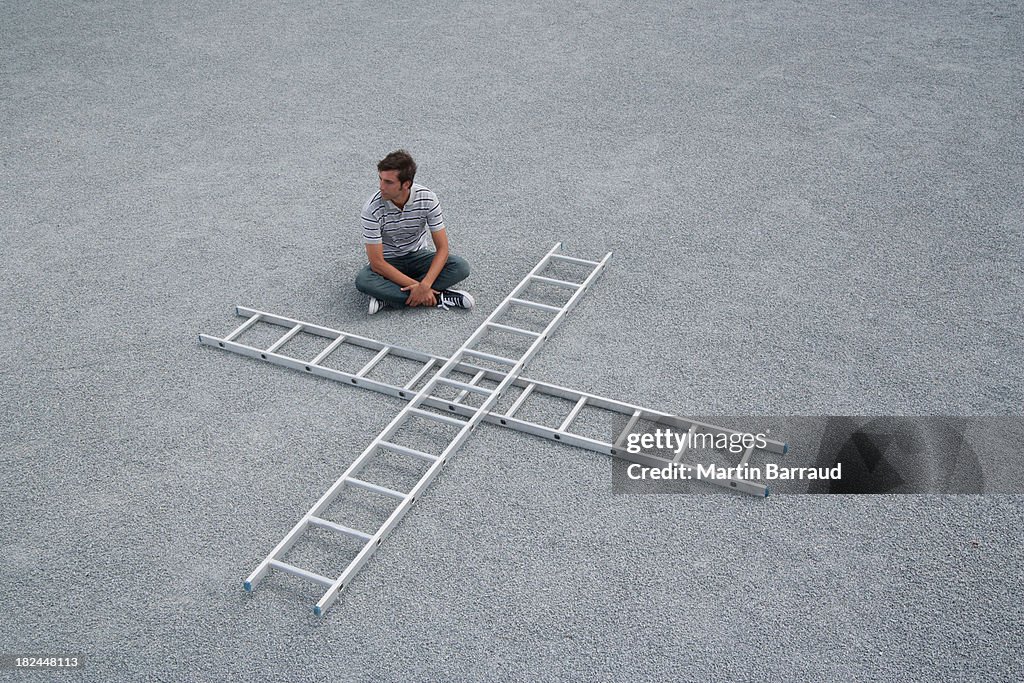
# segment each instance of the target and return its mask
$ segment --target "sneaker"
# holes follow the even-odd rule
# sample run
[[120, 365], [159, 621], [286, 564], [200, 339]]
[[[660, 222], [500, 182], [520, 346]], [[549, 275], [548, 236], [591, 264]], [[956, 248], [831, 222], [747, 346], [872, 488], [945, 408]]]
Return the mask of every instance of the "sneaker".
[[371, 296], [369, 300], [368, 313], [369, 315], [373, 315], [383, 309], [387, 305], [384, 301]]
[[451, 308], [461, 308], [471, 310], [475, 304], [473, 297], [465, 291], [450, 289], [452, 290], [444, 290], [439, 293], [437, 307], [447, 310]]

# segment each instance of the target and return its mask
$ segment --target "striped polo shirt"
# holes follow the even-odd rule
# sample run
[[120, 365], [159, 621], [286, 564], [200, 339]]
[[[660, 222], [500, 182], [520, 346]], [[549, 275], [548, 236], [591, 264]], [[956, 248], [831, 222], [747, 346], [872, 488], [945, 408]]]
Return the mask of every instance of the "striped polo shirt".
[[402, 210], [390, 201], [382, 200], [380, 191], [376, 192], [362, 209], [361, 218], [364, 241], [369, 244], [383, 244], [383, 257], [390, 258], [405, 255], [430, 246], [432, 242], [429, 234], [444, 229], [442, 214], [437, 196], [427, 188], [414, 183], [411, 187], [409, 198]]

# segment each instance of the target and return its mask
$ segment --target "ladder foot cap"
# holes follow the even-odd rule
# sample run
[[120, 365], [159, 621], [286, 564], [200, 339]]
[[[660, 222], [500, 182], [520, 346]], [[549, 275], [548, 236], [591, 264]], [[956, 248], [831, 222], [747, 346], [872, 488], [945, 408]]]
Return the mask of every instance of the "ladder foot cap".
[[244, 590], [249, 593], [253, 592], [253, 588], [251, 582], [245, 580], [244, 585]]
[[318, 617], [322, 616], [322, 612], [320, 607], [318, 606], [314, 606], [313, 609], [313, 613]]
[[788, 442], [783, 444], [783, 449], [782, 453], [783, 455], [787, 454], [789, 446], [788, 443]]

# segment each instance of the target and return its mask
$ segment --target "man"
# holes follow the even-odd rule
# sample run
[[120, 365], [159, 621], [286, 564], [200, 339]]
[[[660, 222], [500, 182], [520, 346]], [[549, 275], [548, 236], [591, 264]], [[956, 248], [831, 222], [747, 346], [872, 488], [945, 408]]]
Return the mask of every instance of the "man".
[[[361, 219], [365, 246], [369, 262], [356, 276], [356, 288], [370, 296], [368, 312], [372, 316], [387, 305], [398, 308], [421, 306], [472, 309], [475, 301], [468, 293], [450, 288], [470, 275], [469, 266], [464, 259], [450, 254], [447, 236], [438, 199], [432, 191], [413, 182], [416, 170], [416, 163], [404, 149], [389, 154], [378, 163], [379, 189], [362, 208]], [[434, 250], [428, 249], [432, 241]]]

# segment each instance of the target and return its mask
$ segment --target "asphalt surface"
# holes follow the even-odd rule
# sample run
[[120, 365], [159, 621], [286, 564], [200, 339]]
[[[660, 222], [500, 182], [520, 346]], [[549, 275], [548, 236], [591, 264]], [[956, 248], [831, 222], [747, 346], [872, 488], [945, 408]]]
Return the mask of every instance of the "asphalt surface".
[[[1022, 540], [1022, 334], [1024, 16], [1016, 3], [647, 3], [639, 7], [592, 1], [506, 5], [382, 3], [7, 3], [0, 10], [0, 245], [3, 497], [0, 518], [0, 655], [81, 653], [85, 668], [60, 674], [67, 680], [1020, 680]], [[400, 401], [198, 345], [198, 333], [225, 335], [239, 323], [232, 307], [246, 305], [437, 354], [450, 354], [558, 240], [567, 253], [592, 259], [613, 251], [609, 268], [530, 366], [536, 378], [682, 415], [698, 415], [751, 431], [773, 423], [794, 444], [793, 461], [814, 462], [827, 415], [951, 419], [976, 456], [980, 495], [803, 495], [791, 488], [763, 500], [731, 494], [615, 495], [608, 457], [495, 427], [480, 428], [324, 618], [312, 615], [318, 588], [274, 574], [248, 596], [241, 582], [401, 407]], [[470, 261], [475, 311], [389, 311], [369, 318], [352, 279], [365, 261], [357, 217], [376, 183], [375, 161], [402, 146], [421, 164], [417, 180], [439, 194], [454, 251]], [[312, 569], [331, 573], [353, 548], [314, 534], [293, 552]]]

